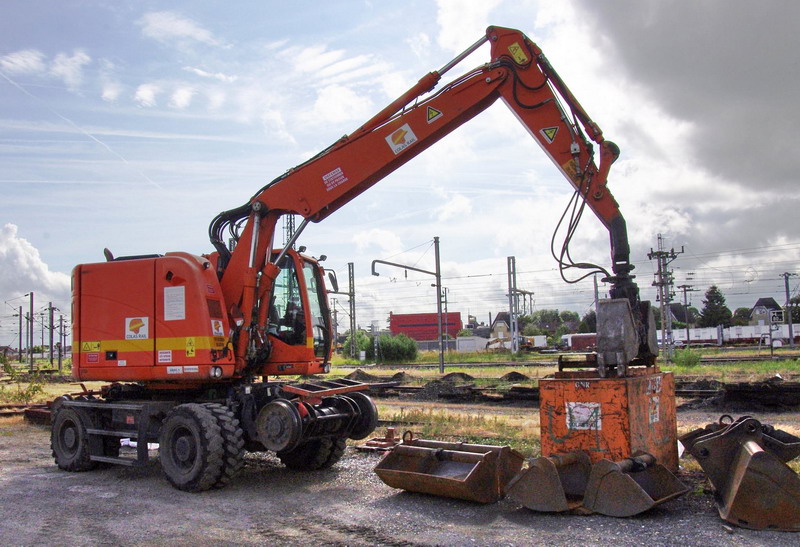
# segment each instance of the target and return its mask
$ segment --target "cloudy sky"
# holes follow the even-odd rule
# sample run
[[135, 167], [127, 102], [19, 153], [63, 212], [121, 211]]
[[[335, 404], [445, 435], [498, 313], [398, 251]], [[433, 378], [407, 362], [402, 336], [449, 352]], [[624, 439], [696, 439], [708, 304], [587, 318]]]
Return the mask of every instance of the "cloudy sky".
[[[245, 0], [229, 4], [187, 0], [119, 3], [84, 0], [49, 2], [5, 0], [0, 7], [0, 345], [16, 345], [16, 312], [34, 290], [36, 313], [49, 301], [69, 315], [69, 273], [75, 264], [102, 260], [104, 246], [119, 255], [181, 251], [210, 252], [206, 227], [217, 212], [243, 204], [261, 186], [356, 128], [428, 72], [439, 68], [483, 35], [488, 24], [518, 28], [539, 44], [588, 112], [623, 152], [608, 179], [627, 221], [642, 296], [654, 300], [653, 263], [647, 255], [662, 233], [665, 248], [685, 249], [674, 262], [676, 284], [693, 284], [692, 303], [701, 308], [703, 291], [718, 283], [732, 308], [749, 307], [762, 295], [784, 302], [782, 272], [800, 272], [794, 143], [800, 90], [799, 3], [790, 0], [675, 2], [652, 0], [483, 0], [412, 0], [401, 3]], [[483, 321], [506, 307], [506, 257], [516, 256], [519, 288], [534, 292], [533, 307], [588, 311], [594, 298], [591, 280], [571, 286], [561, 281], [549, 252], [550, 239], [571, 188], [500, 102], [321, 223], [310, 226], [299, 241], [347, 280], [347, 262], [355, 263], [359, 324], [366, 325], [394, 313], [436, 310], [431, 278], [382, 267], [380, 278], [369, 275], [373, 258], [433, 269], [432, 237], [439, 236], [449, 310], [473, 314]], [[603, 227], [587, 213], [572, 244], [572, 258], [608, 266], [609, 242]], [[447, 75], [454, 77], [488, 60], [485, 46]]]

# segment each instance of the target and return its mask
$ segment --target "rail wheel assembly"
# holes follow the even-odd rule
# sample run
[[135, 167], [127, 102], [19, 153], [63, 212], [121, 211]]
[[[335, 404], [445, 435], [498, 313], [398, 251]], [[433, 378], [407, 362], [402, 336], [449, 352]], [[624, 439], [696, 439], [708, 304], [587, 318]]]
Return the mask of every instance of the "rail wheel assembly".
[[258, 431], [258, 440], [266, 449], [277, 452], [282, 451], [290, 451], [298, 445], [303, 432], [303, 426], [300, 414], [296, 406], [286, 399], [276, 399], [265, 405], [260, 411], [256, 420], [256, 427]]

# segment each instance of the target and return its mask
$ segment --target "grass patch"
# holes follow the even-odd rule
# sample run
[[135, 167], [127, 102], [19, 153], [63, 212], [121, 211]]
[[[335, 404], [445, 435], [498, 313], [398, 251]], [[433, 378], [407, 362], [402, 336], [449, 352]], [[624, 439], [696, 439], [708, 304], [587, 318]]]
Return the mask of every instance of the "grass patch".
[[676, 362], [672, 363], [661, 363], [662, 370], [671, 371], [677, 376], [700, 376], [723, 381], [727, 379], [737, 378], [747, 380], [766, 379], [779, 374], [783, 376], [792, 375], [800, 375], [800, 362], [793, 360], [781, 360], [777, 361], [745, 361], [714, 365], [689, 364]]

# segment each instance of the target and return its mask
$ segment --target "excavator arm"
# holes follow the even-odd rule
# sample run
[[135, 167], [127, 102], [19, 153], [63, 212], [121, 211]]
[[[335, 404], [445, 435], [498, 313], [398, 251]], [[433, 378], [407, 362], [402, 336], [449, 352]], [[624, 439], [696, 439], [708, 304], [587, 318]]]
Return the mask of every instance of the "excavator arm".
[[[610, 232], [612, 270], [609, 274], [612, 298], [628, 299], [639, 341], [648, 339], [648, 322], [644, 317], [636, 284], [632, 281], [626, 225], [615, 200], [606, 185], [609, 169], [620, 153], [616, 145], [604, 139], [601, 129], [593, 122], [535, 44], [517, 30], [490, 26], [484, 37], [438, 71], [427, 74], [418, 83], [351, 134], [344, 137], [308, 161], [292, 169], [257, 192], [246, 205], [219, 215], [210, 226], [211, 239], [218, 251], [216, 264], [226, 302], [234, 304], [250, 328], [240, 333], [237, 360], [245, 361], [247, 343], [258, 329], [264, 330], [269, 295], [278, 271], [277, 265], [293, 242], [277, 257], [272, 252], [276, 223], [283, 214], [299, 214], [304, 220], [296, 232], [297, 236], [308, 222], [319, 222], [501, 98], [575, 189], [580, 211], [587, 204]], [[437, 89], [441, 76], [487, 41], [491, 47], [490, 61]], [[221, 233], [227, 226], [239, 239], [234, 251], [227, 250]], [[561, 262], [569, 254], [565, 246], [557, 258]], [[648, 351], [642, 342], [639, 353], [644, 356]]]

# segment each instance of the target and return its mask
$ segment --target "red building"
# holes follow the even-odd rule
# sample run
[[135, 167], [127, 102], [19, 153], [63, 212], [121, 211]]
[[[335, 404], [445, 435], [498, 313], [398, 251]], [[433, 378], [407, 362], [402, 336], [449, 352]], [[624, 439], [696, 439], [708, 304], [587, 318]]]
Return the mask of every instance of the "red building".
[[[396, 314], [390, 313], [390, 331], [393, 336], [397, 335], [401, 333], [417, 341], [428, 341], [437, 339], [438, 317], [437, 313], [403, 314]], [[463, 327], [460, 312], [442, 313], [442, 331], [454, 339], [457, 334]]]

